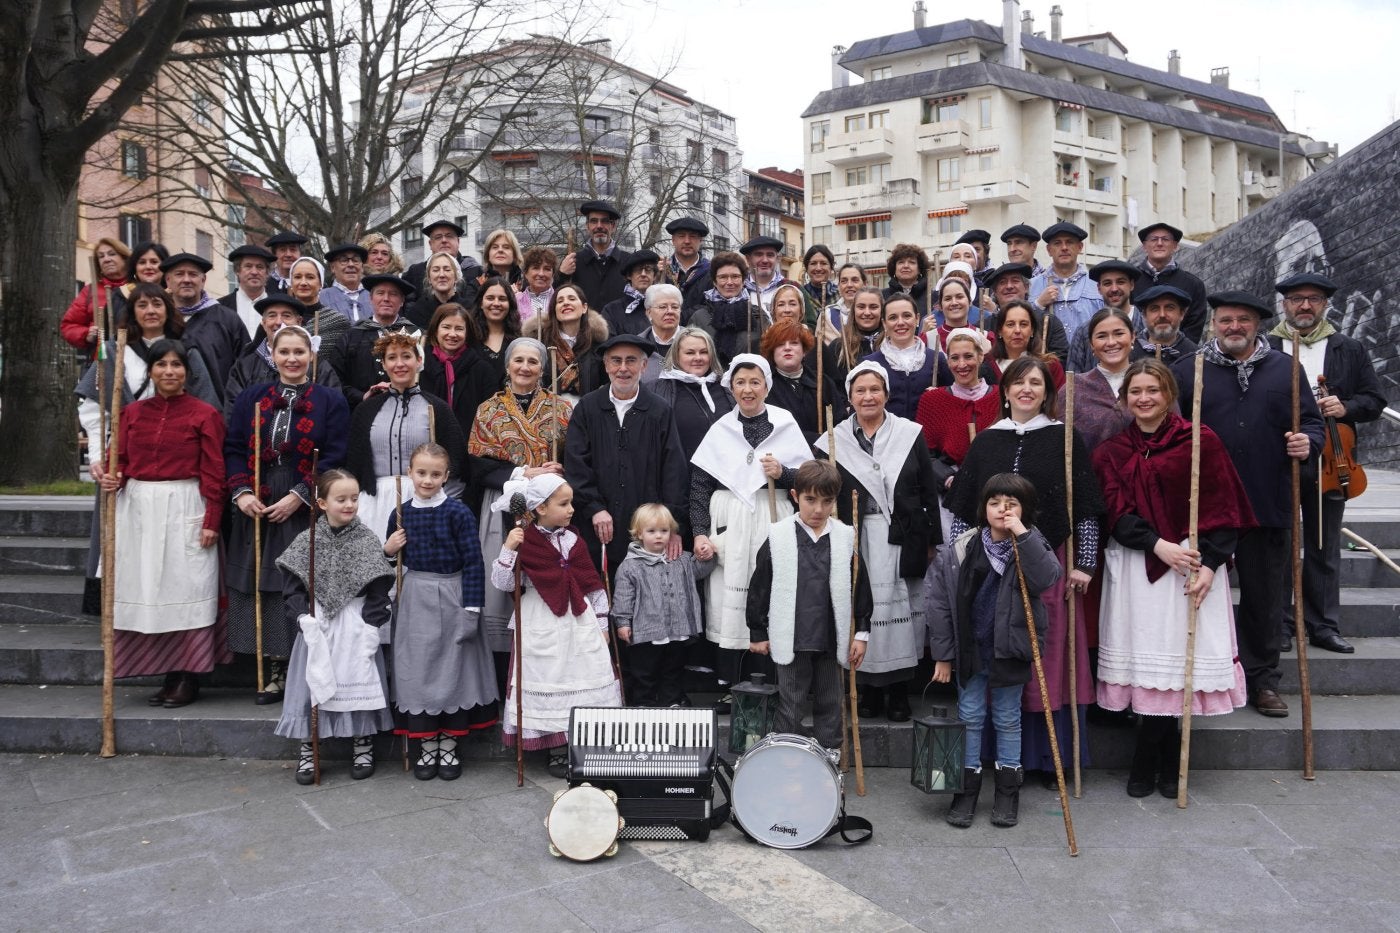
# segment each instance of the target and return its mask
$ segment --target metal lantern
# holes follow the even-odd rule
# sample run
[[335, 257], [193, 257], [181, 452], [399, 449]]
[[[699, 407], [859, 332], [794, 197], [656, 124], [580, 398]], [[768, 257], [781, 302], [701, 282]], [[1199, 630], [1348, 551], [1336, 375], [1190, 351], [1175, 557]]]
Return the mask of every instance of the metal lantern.
[[732, 697], [729, 742], [729, 751], [737, 755], [745, 753], [757, 742], [773, 731], [778, 700], [778, 686], [766, 682], [766, 675], [759, 672], [750, 673], [748, 680], [734, 684], [731, 689]]
[[926, 794], [962, 793], [965, 761], [966, 724], [957, 719], [948, 717], [946, 708], [932, 707], [932, 715], [913, 718], [913, 751], [910, 776], [911, 783]]

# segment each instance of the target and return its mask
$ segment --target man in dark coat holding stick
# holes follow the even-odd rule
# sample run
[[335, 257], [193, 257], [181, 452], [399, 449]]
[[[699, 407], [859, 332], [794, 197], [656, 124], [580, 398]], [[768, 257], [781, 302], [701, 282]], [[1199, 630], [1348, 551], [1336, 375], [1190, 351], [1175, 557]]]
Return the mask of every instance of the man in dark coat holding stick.
[[[1326, 392], [1317, 400], [1321, 414], [1355, 430], [1357, 423], [1377, 420], [1386, 404], [1380, 381], [1364, 347], [1356, 340], [1337, 331], [1328, 319], [1329, 300], [1338, 286], [1318, 273], [1297, 273], [1277, 283], [1276, 290], [1282, 295], [1285, 320], [1270, 332], [1269, 343], [1275, 349], [1291, 355], [1294, 331], [1299, 335], [1299, 357], [1307, 385], [1315, 386], [1319, 375], [1326, 379]], [[1302, 502], [1304, 618], [1310, 645], [1335, 653], [1352, 654], [1355, 648], [1339, 634], [1341, 533], [1346, 497], [1342, 492], [1318, 493], [1319, 476], [1315, 462], [1304, 465], [1301, 482]], [[1291, 609], [1284, 631], [1285, 651], [1290, 644], [1294, 628]]]
[[[664, 503], [681, 522], [688, 513], [688, 492], [684, 483], [689, 471], [671, 409], [665, 401], [639, 383], [652, 347], [643, 336], [619, 333], [598, 347], [610, 383], [584, 396], [575, 407], [566, 434], [564, 474], [574, 491], [575, 524], [580, 530], [591, 556], [602, 566], [602, 554], [606, 547], [608, 572], [614, 572], [628, 552], [628, 530], [634, 510], [643, 503]], [[679, 556], [682, 535], [672, 535], [668, 559]]]
[[179, 253], [171, 256], [160, 265], [165, 275], [166, 287], [184, 320], [183, 341], [187, 347], [198, 349], [204, 360], [220, 402], [229, 373], [235, 363], [247, 350], [250, 343], [249, 333], [237, 313], [209, 296], [205, 288], [207, 274], [212, 268], [212, 263], [206, 258], [190, 253]]
[[[1322, 445], [1323, 425], [1317, 406], [1300, 373], [1300, 433], [1292, 433], [1292, 363], [1287, 355], [1270, 348], [1260, 325], [1273, 317], [1273, 306], [1246, 292], [1232, 291], [1208, 296], [1214, 315], [1216, 336], [1201, 347], [1205, 360], [1200, 420], [1220, 436], [1242, 481], [1259, 525], [1239, 538], [1234, 557], [1241, 591], [1236, 623], [1239, 660], [1245, 672], [1250, 704], [1265, 716], [1286, 717], [1289, 708], [1278, 692], [1282, 623], [1290, 561], [1289, 547], [1293, 515], [1290, 458], [1302, 461], [1316, 455]], [[1194, 384], [1194, 358], [1186, 358], [1171, 367], [1180, 387], [1179, 402], [1188, 418]]]

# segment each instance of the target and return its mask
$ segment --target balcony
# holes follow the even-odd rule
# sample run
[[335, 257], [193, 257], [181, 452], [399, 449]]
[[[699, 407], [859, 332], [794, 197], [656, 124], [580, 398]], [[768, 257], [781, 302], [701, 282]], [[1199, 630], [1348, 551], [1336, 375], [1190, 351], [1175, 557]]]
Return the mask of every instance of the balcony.
[[826, 198], [826, 209], [833, 217], [875, 211], [891, 211], [919, 207], [918, 179], [906, 178], [887, 182], [829, 189]]
[[1280, 177], [1276, 175], [1272, 176], [1264, 176], [1261, 172], [1247, 171], [1242, 174], [1242, 194], [1248, 199], [1256, 199], [1271, 200], [1279, 194], [1282, 189]]
[[893, 131], [885, 128], [877, 128], [845, 133], [834, 133], [825, 138], [825, 160], [835, 166], [851, 165], [889, 159], [893, 157], [895, 148]]
[[832, 248], [837, 254], [838, 261], [855, 263], [864, 267], [885, 266], [890, 251], [893, 247], [893, 241], [886, 238], [875, 238], [863, 240], [851, 241], [841, 244], [842, 249]]
[[1098, 214], [1117, 214], [1121, 206], [1120, 200], [1113, 192], [1087, 187], [1056, 185], [1053, 194], [1053, 203], [1055, 207], [1067, 210], [1085, 210]]
[[1030, 179], [1028, 173], [1001, 171], [970, 173], [964, 176], [961, 199], [964, 203], [993, 203], [1018, 204], [1027, 202], [1030, 188]]
[[960, 152], [968, 146], [970, 135], [969, 125], [965, 120], [957, 119], [920, 125], [916, 134], [915, 149], [918, 153], [926, 155], [949, 155]]
[[621, 154], [630, 147], [631, 141], [626, 133], [617, 131], [601, 133], [579, 132], [575, 130], [564, 130], [546, 125], [535, 128], [525, 125], [501, 130], [493, 146], [490, 133], [477, 133], [473, 141], [474, 148], [496, 151], [537, 150], [563, 152], [580, 152], [586, 149], [591, 152]]
[[522, 178], [503, 179], [499, 178], [486, 179], [476, 182], [483, 197], [498, 201], [568, 200], [611, 197], [616, 195], [618, 185], [610, 181], [595, 181], [591, 188], [585, 179], [573, 177], [553, 179], [533, 175]]

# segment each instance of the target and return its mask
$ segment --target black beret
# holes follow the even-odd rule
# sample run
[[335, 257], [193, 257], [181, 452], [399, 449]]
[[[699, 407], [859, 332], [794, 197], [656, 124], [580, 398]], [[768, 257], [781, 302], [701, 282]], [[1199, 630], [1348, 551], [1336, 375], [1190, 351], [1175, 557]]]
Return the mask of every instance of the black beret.
[[413, 286], [405, 280], [397, 276], [389, 274], [376, 274], [363, 277], [362, 286], [369, 291], [381, 284], [392, 285], [400, 291], [406, 300], [416, 292]]
[[1041, 234], [1033, 227], [1024, 223], [1020, 223], [1008, 228], [1001, 234], [1000, 239], [1003, 243], [1009, 242], [1011, 238], [1020, 237], [1035, 242], [1041, 240]]
[[254, 244], [244, 244], [231, 251], [227, 257], [228, 261], [235, 263], [242, 258], [258, 258], [270, 263], [275, 260], [274, 254], [265, 247]]
[[1082, 242], [1088, 238], [1088, 233], [1082, 228], [1068, 221], [1061, 221], [1044, 230], [1041, 237], [1047, 242], [1059, 235], [1069, 235]]
[[1114, 259], [1101, 262], [1093, 266], [1089, 271], [1090, 278], [1097, 283], [1101, 276], [1109, 272], [1120, 272], [1125, 274], [1134, 282], [1141, 276], [1141, 270], [1126, 261]]
[[1180, 242], [1183, 237], [1183, 232], [1179, 229], [1162, 221], [1158, 221], [1139, 229], [1138, 235], [1140, 242], [1145, 242], [1149, 234], [1153, 231], [1158, 229], [1165, 230], [1175, 241]]
[[464, 236], [466, 231], [460, 225], [453, 221], [448, 219], [437, 219], [423, 226], [421, 230], [424, 236], [430, 236], [432, 231], [437, 228], [442, 227], [451, 229], [459, 237]]
[[1138, 295], [1134, 302], [1140, 309], [1153, 301], [1162, 298], [1172, 298], [1183, 309], [1189, 308], [1192, 299], [1189, 294], [1180, 288], [1167, 284], [1158, 284], [1147, 289]]
[[186, 263], [193, 264], [203, 272], [208, 273], [213, 267], [212, 262], [198, 255], [186, 252], [182, 252], [172, 255], [161, 263], [160, 268], [162, 272], [167, 272], [179, 265]]
[[579, 208], [579, 214], [585, 217], [591, 213], [603, 213], [611, 216], [614, 221], [621, 220], [621, 215], [617, 208], [608, 201], [600, 200], [590, 200], [582, 203]]
[[765, 248], [771, 248], [778, 252], [782, 252], [784, 245], [782, 241], [773, 237], [760, 235], [752, 238], [746, 242], [739, 248], [739, 252], [746, 256], [758, 249]]
[[1028, 280], [1032, 278], [1033, 270], [1031, 266], [1023, 263], [1008, 262], [999, 266], [984, 279], [983, 286], [991, 289], [1000, 278], [1010, 275], [1016, 275]]
[[326, 261], [329, 262], [340, 255], [353, 252], [358, 256], [361, 262], [367, 261], [368, 255], [368, 250], [356, 243], [351, 243], [347, 242], [334, 245], [326, 251], [325, 256]]
[[972, 229], [964, 233], [956, 240], [954, 245], [966, 243], [969, 244], [980, 243], [986, 246], [990, 246], [990, 235], [987, 231], [980, 229]]
[[621, 274], [626, 278], [636, 267], [647, 264], [657, 264], [660, 260], [660, 256], [653, 251], [644, 249], [632, 253], [620, 267]]
[[702, 238], [709, 235], [709, 228], [700, 220], [689, 216], [685, 216], [672, 221], [665, 226], [666, 233], [673, 234], [684, 231], [698, 233]]
[[1250, 292], [1238, 290], [1231, 290], [1208, 295], [1207, 300], [1212, 309], [1218, 309], [1225, 306], [1246, 308], [1256, 311], [1260, 316], [1262, 320], [1268, 320], [1275, 316], [1275, 309]]
[[265, 246], [270, 247], [281, 245], [303, 245], [309, 241], [306, 237], [294, 231], [279, 231], [265, 241]]
[[263, 298], [254, 303], [254, 308], [259, 314], [263, 314], [268, 308], [276, 306], [286, 306], [292, 308], [300, 317], [305, 318], [308, 312], [306, 305], [287, 294], [274, 292], [267, 295]]
[[1312, 286], [1322, 291], [1326, 296], [1330, 297], [1336, 292], [1338, 287], [1327, 277], [1317, 273], [1305, 272], [1292, 275], [1276, 283], [1276, 290], [1281, 294], [1286, 294], [1291, 290], [1307, 286]]
[[625, 333], [620, 333], [613, 336], [598, 346], [599, 355], [617, 346], [632, 346], [640, 349], [648, 355], [656, 349], [655, 345], [645, 337], [639, 334]]

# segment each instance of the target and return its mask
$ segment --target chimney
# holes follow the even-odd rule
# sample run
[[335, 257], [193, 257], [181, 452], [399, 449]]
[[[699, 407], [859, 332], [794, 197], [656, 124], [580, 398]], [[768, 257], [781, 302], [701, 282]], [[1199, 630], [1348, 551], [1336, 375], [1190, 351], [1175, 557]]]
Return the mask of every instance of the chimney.
[[841, 66], [840, 59], [847, 49], [843, 46], [835, 45], [832, 50], [831, 56], [832, 76], [832, 89], [844, 88], [849, 86], [849, 72]]
[[1225, 88], [1229, 88], [1229, 82], [1230, 70], [1228, 66], [1211, 69], [1211, 84]]
[[1167, 67], [1168, 73], [1179, 76], [1181, 73], [1181, 62], [1178, 50], [1174, 49], [1169, 52]]
[[914, 16], [914, 28], [917, 30], [926, 28], [926, 9], [924, 0], [916, 0], [913, 10]]
[[1058, 4], [1053, 6], [1050, 11], [1051, 29], [1051, 39], [1056, 42], [1060, 42], [1062, 37], [1062, 9]]
[[[1021, 39], [1023, 25], [1021, 17], [1019, 0], [1003, 0], [1003, 39], [1005, 50], [1003, 57], [1003, 64], [1018, 71], [1024, 68]], [[1026, 17], [1030, 18], [1030, 13], [1026, 12]]]
[[1022, 15], [1021, 29], [1024, 34], [1034, 34], [1034, 15], [1032, 11], [1028, 10]]
[[606, 59], [612, 59], [613, 55], [612, 44], [610, 38], [600, 38], [587, 40], [580, 44], [592, 52]]

